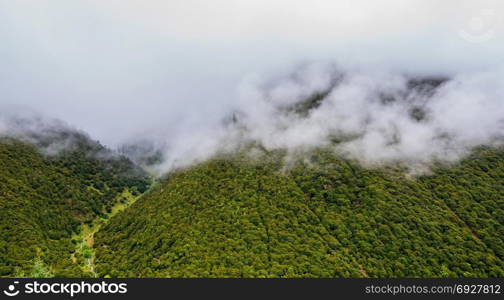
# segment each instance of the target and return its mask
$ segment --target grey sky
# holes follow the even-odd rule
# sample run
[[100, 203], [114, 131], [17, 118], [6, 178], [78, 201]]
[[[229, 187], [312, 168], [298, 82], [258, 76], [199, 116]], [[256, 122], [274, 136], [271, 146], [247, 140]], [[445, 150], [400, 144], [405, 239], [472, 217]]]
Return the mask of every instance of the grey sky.
[[235, 106], [242, 87], [252, 77], [270, 78], [283, 74], [297, 64], [308, 61], [333, 62], [358, 70], [386, 70], [399, 72], [459, 74], [498, 69], [502, 65], [504, 49], [504, 1], [469, 1], [363, 0], [343, 1], [301, 0], [254, 1], [218, 0], [214, 1], [192, 0], [108, 0], [69, 1], [65, 0], [0, 0], [0, 109], [32, 109], [49, 116], [59, 118], [86, 131], [106, 144], [113, 146], [130, 137], [151, 134], [154, 127], [157, 134], [173, 137], [210, 130]]

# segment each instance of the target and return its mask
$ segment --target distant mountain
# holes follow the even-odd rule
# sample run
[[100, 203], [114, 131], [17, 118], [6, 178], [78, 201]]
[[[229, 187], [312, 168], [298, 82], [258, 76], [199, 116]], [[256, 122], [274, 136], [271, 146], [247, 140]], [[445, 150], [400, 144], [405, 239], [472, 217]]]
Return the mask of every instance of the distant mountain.
[[292, 164], [288, 169], [283, 168], [281, 152], [265, 154], [261, 159], [251, 160], [245, 154], [211, 160], [189, 168], [171, 173], [151, 191], [129, 208], [112, 219], [96, 236], [96, 263], [99, 276], [142, 277], [452, 277], [504, 277], [504, 149], [480, 148], [459, 164], [450, 166], [434, 166], [434, 173], [416, 178], [407, 178], [400, 168], [366, 169], [355, 162], [341, 159], [328, 150], [318, 150]]
[[162, 147], [157, 145], [151, 140], [137, 140], [135, 141], [131, 141], [120, 146], [118, 150], [119, 153], [130, 159], [138, 165], [148, 169], [163, 162], [164, 158], [163, 152], [161, 151]]

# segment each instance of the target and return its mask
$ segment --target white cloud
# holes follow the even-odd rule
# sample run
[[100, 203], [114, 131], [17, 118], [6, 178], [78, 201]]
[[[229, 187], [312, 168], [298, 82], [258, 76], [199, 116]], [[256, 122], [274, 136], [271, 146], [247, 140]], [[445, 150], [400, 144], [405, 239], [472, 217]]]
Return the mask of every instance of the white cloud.
[[[459, 137], [456, 142], [467, 145], [489, 141], [489, 133], [495, 133], [501, 112], [502, 84], [500, 79], [504, 49], [503, 21], [504, 5], [502, 1], [449, 1], [392, 0], [364, 1], [280, 0], [274, 1], [132, 0], [88, 1], [36, 0], [0, 1], [0, 109], [14, 103], [72, 123], [112, 147], [132, 138], [151, 136], [170, 146], [170, 164], [193, 157], [207, 157], [229, 133], [220, 124], [234, 109], [243, 110], [247, 117], [250, 136], [261, 140], [270, 147], [320, 144], [333, 130], [349, 134], [365, 133], [364, 137], [346, 144], [345, 148], [368, 158], [413, 157], [433, 155], [442, 149], [432, 137], [444, 130]], [[404, 115], [405, 106], [381, 107], [368, 99], [378, 90], [399, 90], [404, 81], [403, 74], [444, 74], [460, 78], [439, 98], [428, 103], [432, 119], [429, 124], [413, 124]], [[299, 120], [292, 116], [279, 115], [275, 107], [297, 102], [314, 90], [324, 89], [332, 80], [331, 65], [335, 60], [352, 78], [333, 92], [328, 100], [307, 119]], [[404, 145], [380, 149], [393, 134], [400, 134]], [[293, 78], [283, 76], [301, 62], [308, 66]], [[435, 146], [424, 149], [423, 144]]]

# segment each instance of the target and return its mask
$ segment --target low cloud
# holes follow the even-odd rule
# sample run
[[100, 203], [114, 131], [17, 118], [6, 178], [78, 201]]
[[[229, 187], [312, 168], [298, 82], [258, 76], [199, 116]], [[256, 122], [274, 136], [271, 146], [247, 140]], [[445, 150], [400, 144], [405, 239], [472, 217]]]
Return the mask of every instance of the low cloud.
[[[0, 1], [0, 39], [3, 45], [0, 60], [0, 112], [6, 114], [10, 104], [67, 122], [108, 146], [126, 152], [139, 163], [162, 172], [208, 158], [220, 151], [236, 149], [248, 141], [258, 141], [268, 149], [284, 148], [292, 151], [330, 145], [337, 152], [370, 164], [398, 161], [429, 162], [433, 159], [456, 160], [476, 145], [497, 143], [502, 137], [503, 20], [504, 6], [502, 1], [450, 0], [439, 2], [413, 0], [341, 1], [308, 0], [250, 1], [220, 0], [212, 3], [200, 0], [183, 1], [93, 0], [82, 2], [57, 0], [23, 1]], [[426, 91], [410, 86], [414, 81], [422, 78], [441, 80], [435, 88]], [[9, 132], [13, 129], [0, 123], [0, 131]]]
[[314, 64], [302, 65], [293, 72], [272, 78], [252, 77], [242, 83], [237, 101], [222, 118], [220, 122], [199, 124], [180, 124], [180, 129], [167, 133], [160, 128], [151, 140], [156, 142], [164, 160], [156, 167], [162, 172], [206, 159], [219, 152], [233, 151], [250, 141], [257, 142], [268, 150], [285, 149], [292, 153], [307, 151], [319, 147], [331, 147], [336, 153], [358, 160], [366, 165], [378, 165], [400, 162], [409, 166], [428, 165], [434, 160], [450, 162], [458, 160], [475, 147], [481, 145], [499, 145], [504, 139], [504, 90], [500, 80], [503, 74], [501, 70], [480, 73], [462, 74], [452, 77], [434, 76], [428, 77], [397, 73], [341, 69], [333, 64]]
[[[501, 70], [489, 72], [456, 75], [452, 78], [428, 77], [376, 72], [332, 71], [326, 69], [306, 78], [295, 76], [296, 80], [288, 79], [265, 91], [255, 84], [247, 87], [242, 97], [243, 124], [250, 138], [261, 141], [266, 148], [309, 148], [330, 145], [337, 151], [345, 153], [363, 162], [390, 162], [394, 161], [427, 162], [434, 159], [455, 160], [477, 145], [488, 145], [502, 140], [504, 136], [504, 91], [501, 79], [504, 74]], [[299, 101], [289, 104], [294, 106], [309, 98], [307, 92], [324, 94], [319, 104], [303, 114], [283, 108], [287, 101]], [[287, 88], [290, 92], [301, 91], [295, 94], [283, 95], [281, 91]], [[330, 78], [340, 78], [335, 85]], [[318, 87], [313, 88], [313, 81], [320, 83]]]

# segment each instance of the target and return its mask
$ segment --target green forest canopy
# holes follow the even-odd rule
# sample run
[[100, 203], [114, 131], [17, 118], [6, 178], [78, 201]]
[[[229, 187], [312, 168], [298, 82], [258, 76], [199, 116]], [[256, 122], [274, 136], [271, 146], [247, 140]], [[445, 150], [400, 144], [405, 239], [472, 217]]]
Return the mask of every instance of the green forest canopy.
[[79, 147], [50, 157], [43, 155], [32, 145], [9, 138], [1, 138], [0, 143], [0, 226], [0, 276], [12, 276], [18, 274], [29, 274], [35, 262], [42, 258], [44, 262], [52, 267], [56, 276], [85, 276], [77, 265], [72, 262], [71, 254], [76, 249], [71, 239], [72, 235], [80, 230], [82, 223], [91, 222], [94, 218], [102, 215], [113, 205], [117, 195], [127, 188], [139, 193], [145, 191], [150, 183], [145, 173], [133, 165], [128, 159], [121, 157], [97, 158], [91, 148]]
[[95, 155], [102, 150], [99, 146], [85, 147], [87, 143], [52, 156], [42, 155], [33, 145], [4, 137], [0, 142], [0, 277], [10, 277], [25, 274], [46, 274], [63, 277], [91, 276], [73, 258], [77, 242], [71, 238], [86, 224], [106, 215], [124, 190], [145, 194], [130, 207], [114, 216], [95, 236], [96, 270], [101, 277], [452, 277], [504, 277], [504, 150], [481, 147], [461, 162], [450, 166], [434, 164], [432, 174], [409, 179], [399, 167], [367, 169], [326, 149], [315, 150], [285, 169], [282, 162], [284, 155], [281, 151], [270, 153], [258, 160], [252, 160], [244, 153], [214, 159], [171, 173], [148, 192], [150, 180], [147, 175], [124, 157]]
[[504, 151], [480, 148], [459, 164], [449, 167], [440, 165], [434, 166], [434, 174], [409, 179], [396, 169], [366, 169], [352, 161], [340, 159], [330, 151], [318, 150], [310, 154], [309, 161], [300, 160], [287, 171], [281, 171], [281, 157], [272, 156], [260, 162], [251, 162], [238, 155], [233, 158], [219, 158], [170, 174], [164, 181], [125, 212], [119, 214], [97, 234], [97, 270], [101, 276], [154, 277], [453, 277], [504, 277]]

